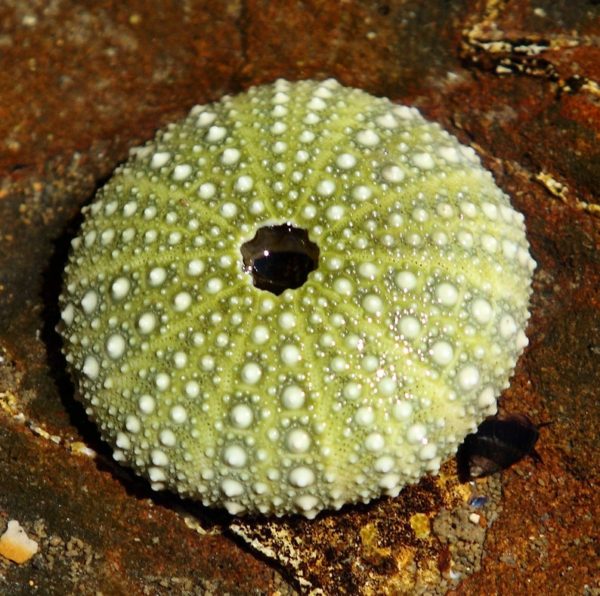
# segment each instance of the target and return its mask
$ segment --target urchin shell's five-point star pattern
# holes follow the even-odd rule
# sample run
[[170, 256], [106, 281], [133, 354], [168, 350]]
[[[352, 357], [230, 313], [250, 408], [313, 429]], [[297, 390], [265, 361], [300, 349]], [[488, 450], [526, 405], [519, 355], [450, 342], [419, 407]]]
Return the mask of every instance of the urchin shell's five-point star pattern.
[[[193, 109], [185, 120], [167, 127], [117, 171], [87, 210], [68, 265], [62, 303], [64, 350], [87, 410], [113, 448], [115, 457], [149, 478], [154, 488], [168, 488], [209, 505], [226, 507], [231, 513], [302, 514], [311, 517], [321, 510], [400, 491], [440, 465], [485, 416], [491, 414], [524, 346], [531, 277], [535, 264], [529, 254], [522, 217], [484, 169], [473, 151], [411, 109], [331, 81], [279, 82]], [[241, 247], [262, 228], [283, 224], [306, 231], [319, 250], [318, 265], [301, 286], [277, 295], [257, 288], [242, 262]]]

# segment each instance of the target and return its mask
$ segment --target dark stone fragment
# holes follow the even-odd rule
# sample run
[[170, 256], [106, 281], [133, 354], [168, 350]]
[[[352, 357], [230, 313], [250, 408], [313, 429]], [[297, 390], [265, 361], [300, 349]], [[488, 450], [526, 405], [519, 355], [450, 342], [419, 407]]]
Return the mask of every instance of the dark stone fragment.
[[529, 456], [537, 461], [541, 461], [534, 448], [539, 436], [539, 428], [544, 425], [536, 425], [523, 414], [513, 414], [505, 417], [490, 416], [480, 424], [476, 433], [468, 435], [458, 449], [456, 457], [459, 480], [465, 482], [477, 478], [493, 474], [511, 466], [524, 457]]

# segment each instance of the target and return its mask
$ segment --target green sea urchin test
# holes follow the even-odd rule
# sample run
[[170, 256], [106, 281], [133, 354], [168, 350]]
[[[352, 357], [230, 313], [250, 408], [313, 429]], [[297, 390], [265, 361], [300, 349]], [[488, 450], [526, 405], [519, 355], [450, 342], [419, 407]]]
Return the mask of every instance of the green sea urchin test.
[[192, 109], [187, 119], [167, 127], [119, 168], [86, 211], [80, 235], [73, 242], [62, 301], [64, 350], [86, 409], [114, 450], [114, 457], [149, 478], [154, 489], [166, 488], [233, 513], [302, 514], [312, 518], [318, 511], [397, 492], [438, 467], [486, 416], [496, 411], [496, 398], [506, 386], [524, 345], [531, 277], [535, 264], [528, 252], [523, 220], [472, 151], [415, 110], [330, 81], [278, 82]]

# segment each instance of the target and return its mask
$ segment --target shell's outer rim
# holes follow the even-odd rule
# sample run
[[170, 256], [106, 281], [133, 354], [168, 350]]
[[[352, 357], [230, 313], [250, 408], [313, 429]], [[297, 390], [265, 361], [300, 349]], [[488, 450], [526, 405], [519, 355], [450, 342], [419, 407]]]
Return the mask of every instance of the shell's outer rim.
[[[319, 510], [397, 492], [438, 466], [496, 405], [496, 397], [506, 385], [524, 345], [533, 261], [529, 255], [522, 219], [471, 150], [414, 110], [329, 81], [269, 84], [191, 111], [184, 121], [168, 126], [119, 169], [87, 210], [80, 236], [74, 241], [62, 297], [64, 350], [78, 383], [81, 397], [119, 459], [148, 477], [156, 489], [167, 487], [234, 513], [302, 513], [312, 518]], [[306, 230], [319, 246], [323, 262], [302, 287], [276, 297], [256, 289], [240, 266], [240, 245], [253, 237], [257, 228], [286, 222]], [[220, 360], [200, 347], [209, 341], [223, 344]], [[360, 351], [360, 357], [331, 348], [337, 345]], [[311, 368], [322, 361], [328, 364], [316, 375]], [[210, 320], [195, 330], [190, 325], [197, 319]], [[235, 324], [247, 334], [227, 332]], [[230, 314], [229, 326], [215, 328]]]

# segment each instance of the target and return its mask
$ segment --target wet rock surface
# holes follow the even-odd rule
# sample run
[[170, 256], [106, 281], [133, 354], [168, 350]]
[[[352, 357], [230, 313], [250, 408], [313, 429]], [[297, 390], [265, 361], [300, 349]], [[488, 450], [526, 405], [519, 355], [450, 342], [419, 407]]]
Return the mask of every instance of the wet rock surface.
[[[242, 2], [128, 3], [28, 2], [9, 0], [0, 7], [0, 531], [15, 518], [40, 551], [22, 566], [0, 557], [1, 593], [109, 593], [113, 594], [288, 593], [313, 589], [329, 593], [402, 593], [431, 586], [458, 594], [503, 593], [591, 594], [600, 588], [593, 525], [598, 516], [598, 410], [600, 243], [598, 194], [600, 161], [596, 140], [600, 127], [598, 54], [599, 6], [592, 2], [418, 2], [274, 3]], [[293, 79], [328, 76], [414, 106], [474, 147], [525, 218], [533, 255], [537, 262], [528, 347], [500, 404], [504, 412], [524, 412], [535, 422], [550, 421], [537, 445], [543, 464], [525, 460], [502, 474], [502, 491], [489, 479], [459, 488], [452, 483], [452, 463], [439, 479], [427, 479], [397, 497], [307, 520], [238, 520], [150, 490], [147, 484], [115, 465], [73, 395], [53, 328], [58, 319], [57, 298], [69, 240], [77, 229], [80, 209], [132, 147], [150, 137], [158, 127], [185, 114], [190, 107], [277, 77]], [[474, 493], [489, 496], [489, 510], [478, 510], [467, 504]], [[295, 549], [291, 558], [281, 551], [291, 543]]]

